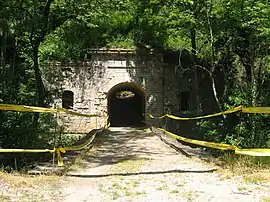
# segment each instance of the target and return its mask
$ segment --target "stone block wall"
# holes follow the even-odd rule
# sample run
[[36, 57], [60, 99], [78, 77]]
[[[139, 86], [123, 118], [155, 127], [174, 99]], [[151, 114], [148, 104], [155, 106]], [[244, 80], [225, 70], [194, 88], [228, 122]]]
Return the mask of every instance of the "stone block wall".
[[[58, 62], [54, 61], [49, 63], [48, 68], [55, 72], [56, 78], [46, 78], [48, 88], [55, 88], [59, 90], [59, 95], [54, 98], [54, 106], [62, 106], [61, 92], [68, 90], [74, 92], [74, 101], [73, 110], [79, 112], [87, 114], [97, 114], [101, 116], [90, 118], [68, 115], [61, 115], [62, 123], [66, 125], [65, 132], [88, 132], [92, 129], [101, 127], [106, 123], [107, 117], [107, 99], [109, 90], [116, 85], [120, 83], [129, 82], [135, 83], [145, 94], [146, 114], [148, 113], [159, 116], [167, 113], [182, 116], [191, 116], [197, 114], [198, 105], [196, 97], [199, 93], [203, 94], [207, 91], [207, 96], [211, 98], [211, 84], [207, 83], [200, 79], [200, 74], [193, 73], [191, 68], [192, 64], [190, 57], [186, 55], [179, 57], [166, 58], [165, 53], [155, 53], [144, 51], [143, 52], [130, 50], [91, 50], [88, 55], [88, 59], [84, 61]], [[164, 126], [171, 131], [176, 132], [194, 127], [195, 122], [177, 122], [168, 119], [156, 120], [149, 119], [149, 116], [145, 115], [146, 121], [158, 126]], [[188, 91], [190, 96], [189, 101], [190, 105], [190, 109], [185, 111], [181, 110], [181, 92]], [[198, 90], [198, 84], [204, 86], [203, 90]], [[195, 82], [196, 78], [200, 80]]]
[[[106, 123], [107, 113], [107, 94], [110, 89], [119, 83], [128, 82], [132, 82], [138, 85], [145, 92], [146, 102], [146, 113], [156, 114], [161, 115], [163, 112], [163, 93], [162, 88], [163, 84], [162, 73], [163, 75], [162, 56], [149, 53], [143, 53], [139, 54], [134, 51], [128, 51], [124, 50], [116, 51], [100, 51], [92, 51], [89, 55], [89, 60], [82, 62], [52, 62], [48, 64], [62, 74], [61, 82], [58, 82], [58, 87], [62, 92], [66, 90], [72, 91], [74, 94], [74, 101], [73, 110], [79, 112], [87, 114], [99, 114], [101, 117], [86, 118], [84, 117], [68, 115], [60, 115], [66, 125], [65, 131], [70, 132], [87, 132], [94, 128], [101, 127]], [[61, 97], [55, 99], [55, 106], [61, 107], [62, 103]], [[145, 116], [147, 122], [149, 116]]]

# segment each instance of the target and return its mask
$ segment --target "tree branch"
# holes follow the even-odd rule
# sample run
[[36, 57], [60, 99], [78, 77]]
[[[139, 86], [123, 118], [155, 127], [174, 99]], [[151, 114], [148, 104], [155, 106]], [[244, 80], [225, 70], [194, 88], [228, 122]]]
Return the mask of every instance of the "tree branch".
[[44, 39], [44, 38], [46, 35], [48, 29], [48, 25], [50, 12], [51, 4], [52, 4], [54, 0], [48, 0], [44, 9], [43, 16], [43, 26], [41, 30], [41, 34], [39, 40], [38, 40], [40, 44]]
[[[21, 10], [27, 13], [27, 14], [31, 19], [33, 17], [31, 13], [27, 10], [21, 6], [22, 7], [15, 6], [11, 6], [7, 5], [6, 7], [5, 5], [6, 8], [17, 9]], [[4, 7], [4, 5], [2, 6]]]
[[[213, 72], [210, 71], [206, 68], [200, 65], [194, 65], [195, 68], [199, 67], [200, 68], [209, 73], [210, 79], [211, 79], [212, 87], [213, 94], [216, 102], [220, 111], [222, 111], [219, 100], [217, 94], [215, 81], [213, 77]], [[223, 116], [224, 120], [226, 117], [224, 114]]]

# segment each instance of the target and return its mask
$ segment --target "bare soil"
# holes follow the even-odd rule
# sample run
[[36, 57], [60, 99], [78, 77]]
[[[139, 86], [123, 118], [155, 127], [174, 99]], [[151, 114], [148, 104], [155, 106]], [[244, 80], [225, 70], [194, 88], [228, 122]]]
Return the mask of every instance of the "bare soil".
[[[192, 149], [186, 146], [182, 148], [172, 148], [172, 145], [163, 143], [159, 136], [155, 135], [148, 129], [140, 130], [136, 130], [129, 128], [109, 128], [111, 129], [97, 136], [92, 148], [82, 152], [75, 162], [76, 163], [65, 176], [17, 176], [4, 174], [0, 175], [0, 201], [65, 201], [67, 202], [100, 201], [104, 202], [109, 201], [152, 201], [156, 202], [163, 201], [269, 201], [270, 197], [270, 182], [246, 181], [244, 177], [240, 176], [228, 178], [218, 172], [219, 168], [213, 164], [207, 162], [201, 159], [208, 156], [202, 150]], [[20, 183], [14, 185], [14, 181], [20, 181]], [[166, 139], [168, 144], [171, 140]]]

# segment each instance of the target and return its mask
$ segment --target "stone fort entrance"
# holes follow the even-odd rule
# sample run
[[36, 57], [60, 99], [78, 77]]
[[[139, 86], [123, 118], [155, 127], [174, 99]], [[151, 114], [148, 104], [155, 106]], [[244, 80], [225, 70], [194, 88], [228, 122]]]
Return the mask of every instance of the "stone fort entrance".
[[[134, 50], [120, 49], [91, 49], [83, 60], [73, 61], [52, 61], [47, 65], [47, 70], [44, 74], [44, 82], [50, 91], [56, 92], [53, 102], [54, 107], [64, 107], [82, 113], [100, 115], [97, 117], [81, 117], [61, 114], [61, 119], [64, 123], [64, 131], [74, 133], [86, 133], [95, 128], [99, 128], [103, 126], [107, 123], [108, 118], [112, 126], [139, 126], [151, 121], [152, 125], [164, 125], [168, 129], [170, 128], [172, 132], [180, 128], [182, 133], [191, 134], [190, 130], [196, 126], [196, 121], [183, 122], [166, 119], [151, 119], [144, 114], [151, 114], [157, 116], [162, 115], [166, 113], [184, 117], [197, 115], [198, 105], [203, 111], [199, 113], [205, 113], [212, 112], [215, 105], [211, 88], [211, 81], [206, 73], [199, 69], [195, 73], [192, 69], [192, 60], [188, 53], [181, 52], [181, 55], [163, 51], [159, 52], [155, 52], [151, 50], [138, 49]], [[46, 72], [50, 72], [50, 75], [46, 76]]]
[[124, 82], [114, 86], [114, 87], [110, 89], [107, 96], [108, 102], [108, 111], [109, 121], [112, 126], [139, 126], [144, 125], [145, 119], [145, 94], [141, 87], [135, 83], [131, 82]]

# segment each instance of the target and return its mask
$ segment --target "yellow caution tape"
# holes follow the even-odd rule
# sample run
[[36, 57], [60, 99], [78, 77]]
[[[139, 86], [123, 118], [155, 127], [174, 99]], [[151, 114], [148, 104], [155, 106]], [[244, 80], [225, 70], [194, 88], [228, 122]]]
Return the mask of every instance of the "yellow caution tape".
[[52, 113], [57, 112], [57, 109], [52, 109], [40, 107], [28, 106], [19, 105], [5, 104], [0, 104], [0, 110], [13, 111], [30, 112], [45, 112], [49, 113], [48, 112]]
[[69, 114], [78, 116], [91, 117], [101, 117], [101, 115], [93, 114], [84, 114], [80, 113], [70, 110], [63, 108], [58, 108], [57, 111], [59, 112], [63, 112]]
[[150, 118], [155, 119], [155, 118], [152, 114], [148, 114]]
[[227, 144], [218, 143], [203, 141], [191, 139], [185, 137], [179, 136], [170, 132], [165, 130], [165, 129], [160, 128], [156, 128], [161, 131], [162, 131], [171, 136], [175, 138], [176, 139], [189, 143], [198, 145], [207, 147], [214, 148], [222, 150], [235, 150], [236, 148], [237, 147]]
[[0, 148], [0, 153], [12, 153], [10, 152], [15, 153], [42, 153], [51, 152], [51, 153], [55, 152], [55, 149], [52, 150], [48, 149], [4, 149]]
[[[70, 151], [79, 150], [84, 148], [90, 144], [91, 144], [95, 137], [98, 132], [99, 132], [101, 131], [96, 131], [87, 141], [79, 145], [77, 145], [75, 146], [62, 148], [62, 150], [66, 151]], [[66, 153], [64, 152], [60, 151], [63, 153]]]
[[177, 135], [166, 130], [161, 128], [156, 128], [159, 130], [163, 132], [176, 139], [189, 143], [201, 146], [218, 149], [223, 150], [234, 150], [236, 154], [246, 155], [253, 156], [270, 156], [270, 149], [255, 148], [247, 149], [241, 149], [236, 146], [231, 145], [227, 144], [218, 143], [203, 141], [191, 139], [180, 136]]
[[240, 106], [233, 108], [233, 109], [217, 113], [203, 116], [193, 117], [188, 118], [175, 116], [174, 115], [166, 114], [162, 116], [156, 117], [155, 118], [152, 114], [148, 114], [150, 118], [154, 119], [157, 118], [162, 119], [166, 117], [176, 120], [194, 120], [208, 118], [217, 116], [224, 115], [237, 112], [237, 111], [241, 111], [244, 113], [261, 113], [270, 114], [270, 107], [247, 107]]
[[270, 149], [261, 149], [259, 148], [255, 149], [257, 148], [245, 149], [241, 149], [237, 148], [235, 151], [236, 154], [246, 155], [253, 156], [270, 156]]
[[92, 143], [95, 138], [97, 134], [97, 133], [101, 132], [105, 130], [110, 127], [110, 122], [107, 121], [107, 123], [104, 127], [99, 130], [98, 130], [85, 142], [79, 145], [74, 146], [70, 147], [58, 148], [55, 149], [57, 154], [58, 164], [58, 166], [62, 166], [64, 165], [62, 155], [61, 157], [61, 153], [66, 153], [66, 151], [71, 151], [80, 150], [88, 146]]
[[263, 113], [270, 114], [270, 107], [246, 107], [248, 108], [244, 107], [242, 109], [243, 114], [244, 113]]
[[79, 150], [84, 148], [91, 144], [95, 138], [97, 134], [98, 133], [109, 128], [110, 127], [110, 123], [111, 122], [107, 121], [107, 124], [102, 128], [98, 130], [85, 142], [79, 145], [68, 147], [66, 147], [62, 148], [62, 147], [51, 149], [4, 149], [0, 148], [0, 153], [44, 153], [48, 152], [52, 153], [56, 152], [57, 156], [58, 164], [58, 166], [62, 166], [64, 165], [62, 155], [61, 157], [61, 153], [66, 153], [66, 151], [70, 151]]
[[[60, 148], [65, 151], [78, 150], [82, 149], [86, 147], [90, 144], [92, 143], [95, 138], [97, 134], [97, 133], [102, 132], [102, 131], [107, 129], [110, 125], [109, 121], [104, 127], [98, 130], [85, 142], [79, 145], [74, 146], [70, 147]], [[63, 153], [62, 150], [61, 152]]]
[[61, 157], [61, 152], [64, 153], [66, 153], [66, 150], [63, 148], [56, 148], [55, 151], [57, 155], [58, 166], [63, 166], [64, 165], [62, 155]]
[[47, 108], [31, 106], [18, 105], [6, 104], [0, 104], [0, 110], [11, 111], [31, 112], [35, 112], [52, 113], [57, 113], [57, 112], [70, 114], [72, 115], [88, 117], [101, 117], [101, 115], [93, 114], [84, 114], [80, 113], [70, 110], [63, 108], [56, 108], [58, 109], [51, 108]]
[[61, 155], [61, 153], [66, 153], [66, 151], [77, 150], [79, 150], [91, 144], [95, 137], [98, 132], [100, 132], [101, 131], [97, 131], [91, 138], [84, 143], [80, 145], [69, 147], [60, 148], [56, 148], [52, 150], [48, 149], [0, 149], [0, 153], [44, 153], [49, 152], [51, 153], [56, 152], [58, 161], [58, 166], [63, 166], [63, 159]]
[[[243, 110], [242, 109], [242, 106], [237, 106], [239, 107], [233, 108], [233, 109], [221, 112], [209, 115], [201, 116], [197, 117], [193, 117], [187, 118], [179, 117], [172, 115], [166, 114], [162, 116], [158, 117], [157, 118], [162, 119], [166, 117], [177, 120], [193, 120], [207, 118], [223, 115], [229, 114], [232, 113], [239, 111]], [[153, 115], [149, 114], [150, 119], [151, 118], [155, 118]]]
[[[101, 115], [95, 114], [84, 114], [70, 110], [63, 108], [56, 108], [58, 109], [51, 108], [47, 108], [31, 106], [18, 105], [8, 104], [0, 104], [0, 110], [12, 111], [31, 112], [37, 112], [54, 113], [58, 112], [63, 113], [65, 113], [78, 116], [91, 117], [101, 117]], [[229, 110], [213, 114], [202, 116], [186, 118], [187, 117], [180, 117], [168, 114], [162, 115], [164, 116], [155, 117], [151, 114], [148, 114], [150, 118], [154, 119], [157, 118], [162, 119], [166, 117], [177, 120], [194, 120], [213, 117], [233, 113], [238, 111], [242, 111], [244, 113], [265, 113], [269, 114], [270, 112], [270, 107], [247, 107], [239, 106]]]
[[58, 157], [58, 164], [59, 166], [63, 165], [63, 160], [61, 159], [60, 150], [59, 148], [49, 149], [2, 149], [1, 147], [0, 152], [1, 153], [44, 153], [48, 152], [52, 153], [56, 152]]

